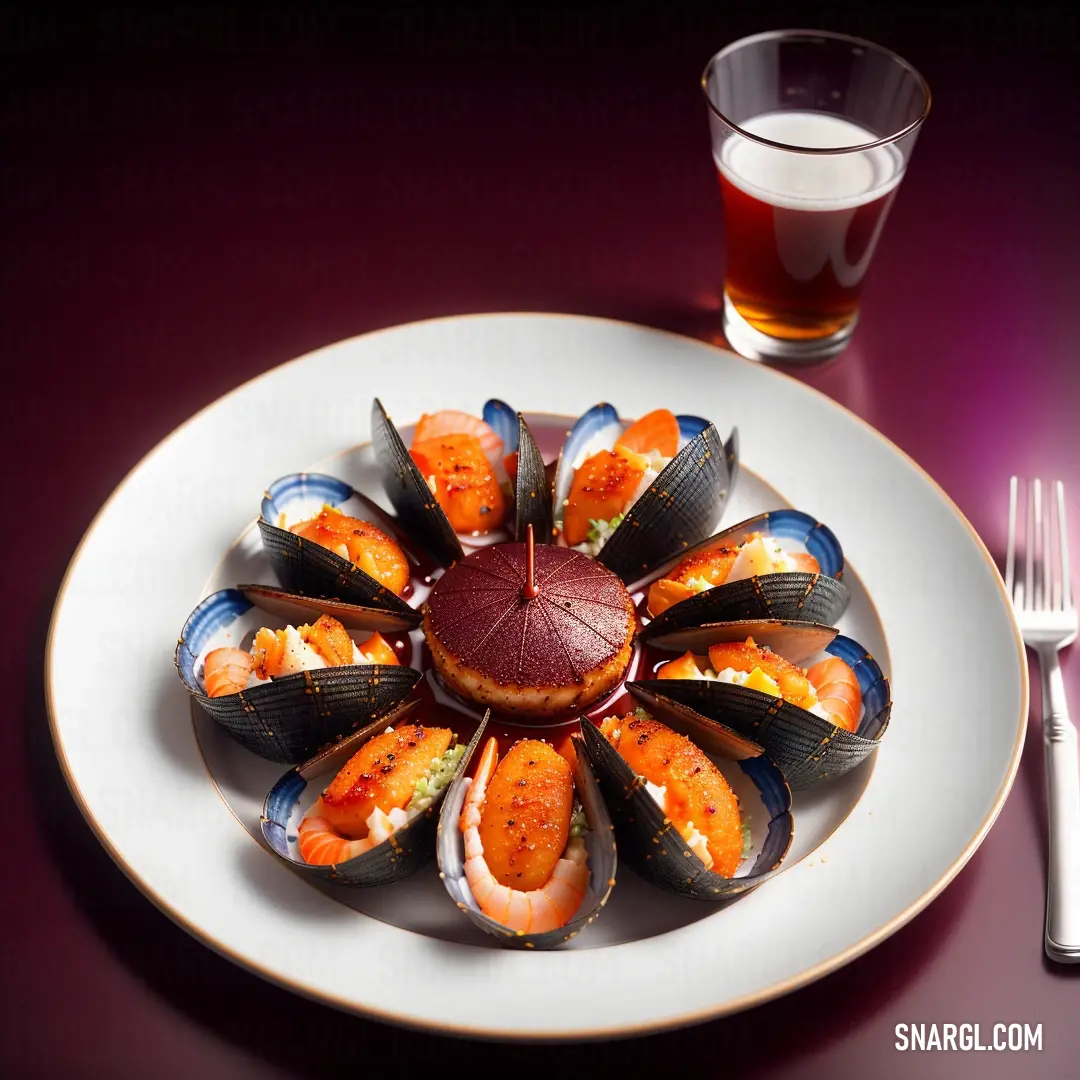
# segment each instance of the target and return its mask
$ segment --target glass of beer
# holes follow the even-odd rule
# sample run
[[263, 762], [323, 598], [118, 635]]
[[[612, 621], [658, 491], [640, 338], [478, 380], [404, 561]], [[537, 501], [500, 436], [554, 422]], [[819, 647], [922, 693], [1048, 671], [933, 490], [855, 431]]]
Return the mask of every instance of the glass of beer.
[[842, 352], [856, 327], [862, 284], [932, 98], [924, 78], [899, 56], [870, 42], [837, 33], [794, 30], [764, 33], [733, 42], [710, 59], [701, 79], [709, 110], [712, 147], [721, 190], [726, 236], [723, 328], [729, 345], [746, 357], [790, 363], [815, 362]]

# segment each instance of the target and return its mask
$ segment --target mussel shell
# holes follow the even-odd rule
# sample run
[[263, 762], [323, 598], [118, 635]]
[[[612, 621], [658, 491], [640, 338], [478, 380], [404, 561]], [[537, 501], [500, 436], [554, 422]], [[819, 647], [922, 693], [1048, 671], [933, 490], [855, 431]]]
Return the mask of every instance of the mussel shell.
[[[721, 439], [715, 425], [700, 417], [680, 415], [678, 419], [682, 447], [649, 487], [626, 512], [625, 517], [600, 550], [596, 558], [628, 583], [638, 580], [666, 560], [705, 539], [721, 517], [726, 500], [733, 489], [731, 479], [738, 474], [738, 432], [734, 428], [726, 444]], [[581, 451], [593, 439], [613, 445], [625, 427], [614, 407], [605, 401], [586, 411], [569, 431], [557, 461], [554, 485], [555, 517], [561, 517], [561, 508], [572, 487], [572, 465]]]
[[723, 584], [673, 605], [650, 622], [643, 631], [643, 639], [648, 640], [671, 631], [704, 623], [753, 618], [796, 620], [827, 624], [837, 623], [850, 602], [850, 592], [843, 582], [844, 558], [839, 541], [827, 527], [801, 511], [783, 509], [760, 514], [730, 527], [687, 549], [632, 585], [633, 592], [663, 577], [685, 558], [722, 547], [739, 545], [745, 536], [755, 531], [800, 542], [818, 561], [822, 573], [793, 572], [763, 575]]
[[236, 587], [253, 605], [269, 613], [294, 623], [314, 619], [323, 614], [333, 617], [349, 630], [388, 633], [406, 633], [418, 627], [422, 621], [422, 612], [409, 607], [402, 611], [363, 606], [334, 599], [306, 596], [259, 584], [241, 584]]
[[[570, 736], [575, 749], [575, 759], [572, 764], [576, 797], [581, 804], [590, 827], [585, 837], [590, 873], [590, 886], [575, 917], [563, 927], [541, 933], [527, 934], [511, 930], [481, 912], [470, 890], [464, 868], [464, 843], [459, 821], [470, 780], [460, 771], [442, 805], [438, 824], [437, 853], [441, 877], [450, 896], [474, 924], [509, 947], [544, 950], [554, 948], [574, 937], [595, 920], [606, 903], [614, 886], [617, 861], [616, 845], [611, 819], [578, 734]], [[466, 756], [472, 757], [476, 745], [471, 744]]]
[[641, 684], [629, 683], [627, 688], [631, 696], [637, 701], [653, 716], [674, 730], [690, 739], [708, 755], [736, 761], [744, 761], [760, 757], [765, 753], [762, 746], [719, 721], [712, 720], [672, 699], [644, 688]]
[[519, 413], [517, 417], [517, 442], [515, 448], [518, 454], [518, 461], [515, 485], [515, 535], [520, 542], [525, 539], [528, 524], [533, 525], [535, 542], [548, 543], [553, 539], [553, 495], [552, 484], [540, 450], [523, 416]]
[[[291, 866], [324, 880], [349, 886], [376, 887], [396, 882], [412, 874], [428, 862], [434, 854], [439, 808], [451, 785], [447, 784], [438, 792], [429, 808], [410, 823], [367, 852], [338, 864], [328, 865], [308, 864], [299, 854], [294, 833], [290, 837], [289, 821], [299, 800], [309, 783], [334, 776], [365, 743], [415, 710], [419, 703], [411, 700], [348, 738], [294, 768], [280, 778], [266, 797], [260, 822], [263, 836], [272, 851]], [[455, 775], [459, 774], [485, 728], [488, 718], [486, 714], [463, 755]]]
[[277, 479], [266, 491], [258, 524], [264, 547], [281, 582], [288, 589], [300, 595], [333, 598], [349, 603], [381, 608], [408, 616], [414, 611], [406, 602], [352, 563], [316, 542], [304, 539], [277, 524], [286, 506], [299, 499], [311, 501], [313, 517], [324, 503], [338, 508], [349, 502], [359, 503], [355, 513], [391, 536], [400, 544], [401, 540], [396, 525], [377, 504], [342, 481], [327, 475], [312, 473], [296, 473]]
[[[209, 698], [195, 673], [197, 660], [213, 636], [257, 605], [241, 590], [225, 589], [210, 595], [188, 617], [175, 651], [174, 660], [179, 676], [192, 697], [238, 743], [264, 759], [291, 765], [308, 759], [327, 744], [384, 715], [407, 696], [422, 678], [422, 672], [399, 665], [347, 665], [300, 672], [233, 694]], [[397, 627], [395, 615], [370, 609], [367, 629], [393, 632]], [[361, 615], [353, 609], [354, 626]]]
[[593, 406], [583, 413], [568, 431], [555, 463], [554, 494], [557, 516], [562, 517], [561, 509], [570, 492], [573, 475], [573, 463], [586, 445], [595, 439], [599, 444], [612, 446], [625, 427], [613, 405], [603, 402]]
[[724, 445], [728, 466], [729, 477], [728, 482], [729, 491], [734, 491], [738, 480], [740, 459], [739, 452], [739, 437], [737, 428], [733, 428]]
[[519, 449], [519, 422], [520, 414], [516, 413], [508, 404], [499, 399], [489, 399], [482, 408], [482, 418], [502, 441], [502, 452], [504, 457], [513, 453]]
[[[600, 445], [613, 446], [628, 425], [620, 418], [616, 409], [609, 403], [603, 402], [593, 406], [580, 416], [568, 432], [553, 467], [552, 483], [556, 508], [561, 508], [569, 494], [573, 479], [572, 464], [587, 445], [595, 440]], [[710, 426], [709, 421], [700, 417], [679, 414], [676, 418], [679, 425], [680, 443], [684, 445], [692, 441]]]
[[460, 539], [412, 458], [403, 440], [377, 397], [373, 403], [371, 418], [372, 441], [385, 491], [405, 530], [426, 548], [431, 555], [446, 567], [463, 558], [464, 553]]
[[642, 629], [643, 641], [678, 630], [708, 622], [761, 618], [803, 619], [814, 623], [836, 623], [848, 604], [851, 596], [843, 582], [817, 574], [793, 572], [758, 576], [718, 586], [673, 605]]
[[[762, 745], [770, 759], [778, 765], [793, 790], [802, 789], [822, 781], [839, 777], [860, 763], [877, 747], [887, 727], [892, 705], [888, 680], [874, 658], [856, 641], [837, 634], [823, 651], [844, 660], [854, 670], [862, 693], [863, 714], [857, 732], [850, 732], [782, 699], [742, 686], [707, 680], [644, 680], [634, 684], [650, 692], [666, 696], [706, 716], [721, 721]], [[754, 635], [759, 644], [765, 644], [761, 637]]]
[[672, 631], [651, 637], [650, 646], [663, 650], [682, 653], [689, 651], [703, 656], [711, 645], [724, 643], [745, 642], [747, 638], [753, 638], [757, 645], [767, 647], [793, 663], [804, 666], [808, 660], [819, 655], [839, 634], [837, 627], [794, 620], [768, 619], [743, 619], [712, 623]]
[[716, 427], [712, 424], [690, 441], [660, 473], [650, 487], [634, 504], [599, 552], [597, 559], [626, 582], [636, 580], [676, 553], [700, 542], [716, 525], [731, 490], [727, 454]]
[[763, 753], [762, 748], [719, 724], [659, 695], [631, 686], [631, 691], [658, 720], [691, 739], [710, 756], [733, 758], [755, 785], [770, 816], [766, 838], [748, 873], [728, 878], [710, 871], [690, 848], [638, 776], [592, 721], [582, 723], [583, 741], [612, 816], [620, 854], [634, 871], [659, 888], [688, 898], [712, 902], [725, 901], [754, 888], [778, 873], [791, 844], [794, 830], [790, 790], [781, 771]]

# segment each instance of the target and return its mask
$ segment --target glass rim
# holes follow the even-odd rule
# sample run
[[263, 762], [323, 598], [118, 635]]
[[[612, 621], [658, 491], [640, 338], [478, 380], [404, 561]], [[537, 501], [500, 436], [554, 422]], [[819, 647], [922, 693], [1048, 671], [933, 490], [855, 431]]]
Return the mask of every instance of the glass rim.
[[[915, 67], [894, 51], [863, 38], [838, 32], [803, 29], [769, 31], [741, 38], [729, 44], [713, 55], [706, 65], [701, 77], [701, 86], [709, 111], [733, 131], [756, 143], [789, 152], [811, 155], [834, 155], [862, 152], [894, 143], [915, 131], [928, 116], [931, 105], [931, 92], [927, 81]], [[723, 113], [712, 100], [708, 88], [709, 75], [719, 61], [736, 50], [759, 42], [782, 39], [824, 38], [856, 45], [892, 60], [912, 76], [923, 94], [923, 105], [919, 115], [901, 130], [870, 142], [852, 146], [819, 148], [800, 146], [771, 140], [746, 130]]]

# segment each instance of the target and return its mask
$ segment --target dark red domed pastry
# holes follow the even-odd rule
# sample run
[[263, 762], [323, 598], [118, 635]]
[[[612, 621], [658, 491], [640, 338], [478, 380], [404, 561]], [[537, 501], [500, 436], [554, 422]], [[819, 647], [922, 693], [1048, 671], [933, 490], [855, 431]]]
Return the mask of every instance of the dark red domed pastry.
[[445, 682], [462, 696], [497, 712], [536, 717], [554, 717], [582, 710], [617, 686], [631, 659], [636, 623], [633, 601], [619, 577], [584, 553], [549, 545], [536, 545], [533, 589], [528, 578], [528, 544], [512, 543], [483, 547], [456, 564], [437, 581], [424, 607], [424, 630], [434, 663]]

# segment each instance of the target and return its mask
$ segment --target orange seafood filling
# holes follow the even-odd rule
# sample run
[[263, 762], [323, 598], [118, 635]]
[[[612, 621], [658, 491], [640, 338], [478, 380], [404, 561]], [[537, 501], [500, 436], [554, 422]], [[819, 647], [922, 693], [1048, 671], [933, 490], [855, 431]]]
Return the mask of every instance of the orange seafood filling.
[[[244, 690], [252, 673], [260, 680], [268, 680], [298, 670], [297, 665], [312, 667], [296, 654], [296, 643], [307, 646], [329, 667], [359, 663], [388, 666], [401, 664], [391, 645], [377, 631], [357, 647], [346, 629], [338, 620], [324, 614], [311, 625], [275, 630], [264, 627], [257, 631], [250, 653], [234, 648], [224, 647], [210, 651], [204, 659], [204, 683], [208, 697], [218, 697]], [[290, 646], [294, 653], [289, 656]]]
[[862, 702], [858, 679], [853, 669], [838, 657], [830, 657], [805, 670], [764, 646], [758, 646], [751, 636], [743, 642], [720, 643], [709, 647], [707, 659], [697, 657], [690, 651], [658, 668], [655, 676], [659, 679], [716, 679], [718, 673], [729, 669], [747, 676], [738, 684], [777, 697], [808, 711], [820, 706], [836, 726], [853, 732], [857, 730]]
[[570, 838], [573, 804], [573, 780], [568, 762], [553, 747], [538, 740], [523, 740], [514, 745], [500, 764], [497, 737], [489, 737], [465, 796], [458, 823], [464, 848], [466, 880], [480, 912], [518, 934], [540, 934], [566, 925], [579, 910], [589, 885], [588, 850], [582, 838]]
[[359, 651], [367, 662], [374, 665], [392, 666], [400, 665], [400, 660], [392, 647], [382, 636], [379, 632], [375, 632], [365, 641], [357, 647]]
[[329, 549], [354, 565], [396, 595], [401, 595], [408, 584], [410, 575], [408, 562], [402, 549], [391, 537], [371, 523], [346, 515], [327, 505], [316, 517], [291, 527], [288, 531]]
[[298, 828], [298, 845], [302, 859], [309, 864], [332, 865], [356, 858], [387, 840], [410, 821], [409, 807], [432, 766], [432, 757], [443, 758], [454, 736], [446, 729], [425, 727], [415, 722], [376, 735], [350, 758], [309, 810]]
[[808, 709], [817, 703], [817, 697], [805, 671], [766, 647], [758, 646], [751, 636], [743, 642], [722, 643], [709, 647], [707, 662], [700, 661], [689, 650], [680, 657], [661, 666], [656, 673], [657, 679], [691, 679], [716, 678], [716, 673], [729, 669], [751, 676], [742, 685], [781, 697], [792, 704]]
[[650, 455], [658, 455], [668, 461], [678, 453], [680, 437], [678, 420], [668, 409], [658, 409], [647, 414], [623, 431], [612, 449], [600, 451], [585, 460], [575, 472], [569, 494], [563, 506], [563, 535], [568, 546], [574, 547], [588, 540], [593, 521], [610, 521], [629, 509], [651, 465]]
[[743, 837], [738, 800], [724, 776], [707, 755], [689, 739], [653, 719], [632, 714], [605, 718], [600, 725], [602, 733], [635, 773], [643, 777], [651, 784], [664, 789], [662, 809], [688, 843], [694, 843], [697, 834], [704, 838], [708, 857], [702, 860], [714, 873], [730, 878], [735, 874], [742, 857]]
[[668, 409], [657, 409], [647, 414], [629, 426], [619, 437], [618, 444], [627, 449], [642, 454], [658, 453], [665, 458], [673, 458], [678, 452], [680, 437], [680, 431], [677, 417]]
[[634, 451], [617, 444], [615, 449], [601, 451], [585, 460], [575, 473], [563, 513], [563, 530], [566, 543], [572, 547], [584, 542], [588, 537], [592, 520], [610, 520], [624, 511], [636, 492], [649, 466], [649, 459]]
[[518, 468], [519, 464], [519, 452], [515, 451], [504, 458], [504, 464], [511, 486], [516, 486]]
[[468, 434], [447, 434], [430, 439], [414, 440], [410, 454], [456, 532], [465, 534], [490, 532], [500, 527], [508, 517], [509, 503], [478, 438]]
[[406, 724], [396, 729], [377, 735], [368, 741], [341, 769], [321, 796], [321, 816], [344, 837], [354, 840], [365, 838], [368, 833], [367, 820], [376, 808], [384, 813], [403, 808], [410, 802], [417, 782], [424, 777], [433, 760], [441, 757], [449, 749], [453, 734], [449, 728], [427, 728], [419, 724]]
[[[755, 532], [746, 536], [740, 545], [732, 547], [725, 546], [691, 555], [683, 560], [664, 577], [657, 580], [649, 588], [646, 607], [651, 617], [656, 617], [675, 604], [726, 582], [741, 552], [750, 544], [763, 539], [763, 534]], [[794, 562], [797, 572], [820, 573], [820, 566], [814, 556], [806, 552], [785, 552], [786, 557]]]
[[[331, 616], [323, 615], [312, 625], [302, 625], [296, 629], [302, 642], [308, 645], [330, 666], [342, 666], [354, 663], [353, 641], [345, 627]], [[252, 650], [255, 675], [262, 679], [273, 677], [281, 674], [288, 641], [287, 631], [262, 628], [256, 634]], [[399, 665], [396, 654], [377, 631], [356, 649], [372, 664]]]
[[574, 796], [571, 766], [550, 744], [535, 740], [524, 740], [514, 745], [498, 764], [488, 784], [479, 827], [479, 833], [488, 867], [496, 882], [524, 892], [542, 888], [550, 878], [568, 843]]

